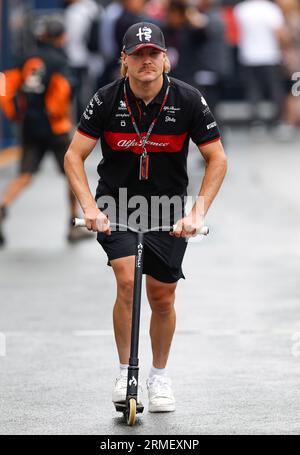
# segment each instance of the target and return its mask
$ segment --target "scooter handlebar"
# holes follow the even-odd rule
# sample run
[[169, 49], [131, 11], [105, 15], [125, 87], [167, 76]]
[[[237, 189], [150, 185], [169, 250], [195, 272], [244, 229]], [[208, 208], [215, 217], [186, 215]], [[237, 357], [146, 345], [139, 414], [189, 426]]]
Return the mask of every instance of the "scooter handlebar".
[[[208, 235], [209, 231], [209, 230], [208, 226], [202, 226], [201, 228], [196, 231], [196, 235], [206, 235], [204, 236]], [[177, 226], [176, 224], [174, 225], [173, 226], [173, 231], [176, 230]]]
[[75, 218], [72, 220], [73, 226], [78, 227], [86, 227], [86, 224], [85, 219], [77, 218]]
[[[86, 224], [85, 219], [78, 218], [74, 218], [73, 221], [73, 225], [76, 227], [86, 227]], [[198, 235], [208, 235], [209, 231], [209, 229], [207, 226], [203, 226], [195, 233]], [[108, 228], [110, 225], [115, 226], [120, 226], [125, 227], [127, 226], [116, 223], [110, 223], [108, 219]], [[170, 225], [170, 230], [172, 229], [173, 231], [176, 230], [177, 226], [175, 223], [172, 228]], [[135, 231], [128, 226], [127, 225], [128, 229]], [[149, 233], [151, 230], [150, 228]], [[164, 227], [163, 225], [162, 229]]]

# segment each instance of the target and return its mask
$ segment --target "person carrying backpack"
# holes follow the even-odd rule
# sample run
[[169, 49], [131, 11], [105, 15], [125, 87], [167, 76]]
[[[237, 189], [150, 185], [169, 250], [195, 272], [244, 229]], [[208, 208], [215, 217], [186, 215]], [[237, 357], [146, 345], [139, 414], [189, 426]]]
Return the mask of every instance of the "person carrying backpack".
[[[4, 72], [6, 88], [6, 92], [1, 99], [1, 109], [8, 119], [19, 124], [22, 153], [18, 175], [6, 188], [0, 200], [0, 246], [4, 245], [5, 241], [2, 226], [9, 207], [17, 196], [30, 184], [34, 175], [38, 170], [42, 160], [48, 150], [52, 152], [54, 156], [60, 171], [64, 174], [64, 156], [70, 142], [70, 133], [73, 125], [71, 118], [72, 77], [63, 48], [65, 33], [64, 26], [60, 19], [53, 16], [45, 19], [43, 33], [40, 37], [36, 51], [25, 57], [20, 64]], [[69, 242], [73, 242], [87, 237], [87, 232], [75, 230], [70, 221], [67, 237]], [[77, 215], [77, 204], [73, 193], [69, 187], [70, 220]]]

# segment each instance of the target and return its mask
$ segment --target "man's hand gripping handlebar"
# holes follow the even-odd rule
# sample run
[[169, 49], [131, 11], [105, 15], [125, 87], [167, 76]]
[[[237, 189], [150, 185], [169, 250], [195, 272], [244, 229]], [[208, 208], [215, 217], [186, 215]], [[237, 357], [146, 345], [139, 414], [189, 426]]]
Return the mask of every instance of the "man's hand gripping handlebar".
[[[112, 223], [108, 220], [107, 219], [106, 228], [115, 227], [119, 227], [126, 228], [134, 232], [139, 232], [138, 229], [135, 229], [129, 226], [119, 223]], [[168, 230], [168, 229], [172, 232], [176, 231], [177, 227], [176, 223], [175, 225], [171, 226], [162, 226], [148, 229], [142, 232], [146, 232], [162, 230]], [[86, 227], [86, 220], [84, 219], [78, 218], [74, 218], [73, 221], [73, 225], [76, 227]], [[197, 230], [195, 235], [208, 235], [210, 229], [206, 226], [202, 226], [201, 228]], [[97, 232], [103, 232], [100, 225], [99, 227], [99, 231]]]

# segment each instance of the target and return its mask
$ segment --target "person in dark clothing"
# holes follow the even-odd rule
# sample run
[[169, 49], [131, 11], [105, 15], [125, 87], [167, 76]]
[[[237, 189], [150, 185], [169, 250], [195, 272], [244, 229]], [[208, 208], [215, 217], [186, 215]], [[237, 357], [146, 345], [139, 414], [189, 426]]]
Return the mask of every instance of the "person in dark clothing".
[[[122, 41], [124, 34], [129, 27], [135, 23], [141, 21], [146, 20], [145, 6], [146, 0], [120, 0], [119, 3], [115, 2], [115, 10], [118, 9], [112, 15], [114, 19], [108, 17], [108, 21], [111, 22], [110, 26], [112, 29], [110, 32], [110, 42], [106, 42], [104, 33], [108, 34], [107, 23], [102, 25], [102, 41], [103, 54], [106, 60], [106, 66], [103, 74], [100, 80], [100, 85], [105, 85], [113, 80], [115, 80], [118, 75], [119, 69], [119, 59], [122, 48]], [[103, 21], [107, 22], [107, 17], [104, 13]], [[113, 48], [113, 56], [111, 53]]]
[[164, 24], [162, 24], [162, 29], [165, 37], [168, 50], [168, 56], [170, 60], [172, 69], [170, 75], [190, 84], [195, 86], [194, 75], [196, 68], [196, 58], [198, 50], [206, 39], [206, 26], [207, 20], [205, 16], [201, 14], [194, 8], [188, 7], [187, 3], [183, 0], [171, 0], [168, 5], [166, 13], [166, 19]]
[[197, 49], [197, 70], [194, 76], [194, 81], [206, 98], [211, 109], [215, 112], [221, 96], [222, 82], [229, 70], [228, 65], [229, 60], [228, 49], [225, 38], [225, 25], [220, 12], [219, 8], [215, 6], [217, 0], [201, 0], [199, 3], [199, 11], [207, 16], [206, 33], [206, 39], [202, 46]]
[[[183, 278], [182, 263], [187, 245], [186, 239], [196, 234], [203, 224], [204, 216], [216, 195], [226, 174], [227, 160], [220, 139], [219, 129], [204, 98], [198, 90], [182, 81], [168, 76], [170, 68], [164, 36], [160, 28], [148, 21], [132, 25], [124, 34], [121, 58], [121, 78], [99, 89], [92, 98], [83, 115], [65, 157], [65, 171], [83, 210], [87, 228], [98, 233], [97, 240], [105, 252], [115, 275], [117, 286], [117, 297], [113, 312], [114, 328], [120, 364], [120, 374], [115, 382], [112, 399], [114, 403], [125, 401], [127, 388], [127, 372], [130, 348], [130, 337], [136, 239], [135, 234], [126, 230], [114, 230], [109, 221], [113, 221], [113, 216], [107, 216], [102, 204], [105, 200], [126, 210], [145, 204], [144, 214], [139, 211], [140, 222], [136, 223], [130, 214], [126, 225], [144, 226], [149, 216], [152, 229], [156, 228], [145, 236], [145, 254], [142, 272], [146, 275], [147, 296], [152, 312], [150, 327], [153, 361], [147, 382], [150, 412], [170, 412], [175, 410], [175, 399], [166, 367], [175, 327], [176, 314], [174, 306], [176, 289], [179, 279]], [[180, 209], [175, 216], [165, 207], [158, 219], [152, 215], [156, 197], [169, 202], [175, 199], [181, 203], [187, 193], [188, 178], [187, 169], [188, 146], [190, 138], [197, 145], [206, 163], [205, 174], [196, 200], [191, 210], [185, 214], [184, 204], [177, 204]], [[98, 166], [99, 181], [95, 199], [92, 195], [84, 168], [84, 162], [100, 138], [103, 157]], [[176, 222], [175, 231], [157, 230], [157, 226], [165, 226], [167, 216], [169, 226]], [[126, 193], [131, 197], [127, 202]]]
[[[5, 96], [1, 97], [1, 108], [7, 118], [18, 123], [20, 127], [21, 146], [23, 152], [18, 176], [11, 182], [4, 192], [0, 204], [0, 246], [5, 243], [2, 227], [3, 221], [7, 215], [8, 208], [14, 200], [30, 183], [34, 174], [38, 171], [41, 162], [48, 150], [52, 151], [61, 173], [64, 173], [64, 156], [69, 144], [72, 125], [71, 115], [72, 75], [68, 67], [66, 57], [63, 50], [64, 36], [64, 27], [61, 21], [53, 16], [45, 20], [43, 33], [39, 38], [37, 50], [24, 58], [20, 64], [13, 68], [5, 71], [6, 87]], [[83, 230], [79, 234], [70, 223], [67, 239], [71, 242], [88, 236]], [[76, 200], [70, 188], [69, 189], [70, 219], [74, 218], [77, 214], [77, 205]]]
[[88, 42], [94, 19], [100, 14], [100, 8], [94, 0], [63, 0], [66, 7], [64, 16], [64, 20], [66, 35], [66, 41], [65, 48], [69, 63], [76, 80], [76, 85], [74, 93], [74, 99], [73, 106], [77, 121], [78, 121], [93, 90], [89, 91], [89, 79], [88, 74], [91, 61], [91, 54], [88, 47]]

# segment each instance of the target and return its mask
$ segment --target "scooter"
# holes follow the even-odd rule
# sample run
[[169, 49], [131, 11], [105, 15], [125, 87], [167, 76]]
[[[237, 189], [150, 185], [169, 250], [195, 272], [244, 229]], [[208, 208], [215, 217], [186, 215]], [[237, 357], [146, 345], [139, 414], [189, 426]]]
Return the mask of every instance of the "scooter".
[[[118, 223], [109, 223], [109, 227], [119, 227], [128, 229], [137, 234], [137, 238], [135, 260], [134, 291], [133, 298], [132, 317], [131, 340], [131, 346], [128, 370], [127, 383], [127, 392], [125, 402], [118, 402], [114, 403], [117, 412], [122, 412], [129, 426], [133, 426], [135, 423], [137, 413], [142, 413], [144, 409], [142, 403], [138, 402], [138, 386], [139, 364], [138, 354], [140, 319], [141, 295], [143, 268], [144, 248], [144, 234], [153, 231], [161, 230], [162, 231], [171, 231], [176, 229], [176, 225], [170, 226], [163, 226], [149, 229], [144, 231], [138, 230], [126, 225]], [[77, 227], [86, 227], [85, 219], [74, 218], [73, 225]], [[209, 231], [208, 227], [203, 226], [196, 234], [207, 235]]]

